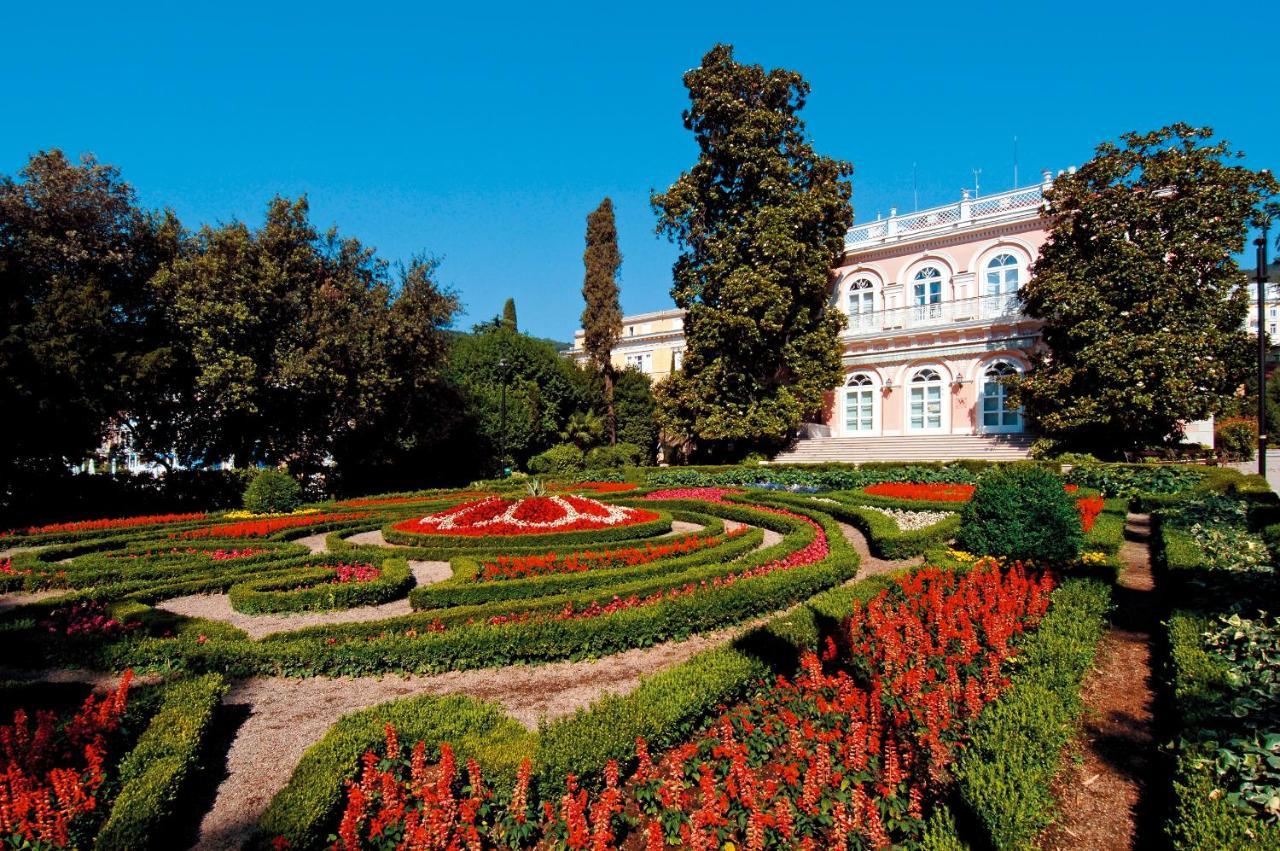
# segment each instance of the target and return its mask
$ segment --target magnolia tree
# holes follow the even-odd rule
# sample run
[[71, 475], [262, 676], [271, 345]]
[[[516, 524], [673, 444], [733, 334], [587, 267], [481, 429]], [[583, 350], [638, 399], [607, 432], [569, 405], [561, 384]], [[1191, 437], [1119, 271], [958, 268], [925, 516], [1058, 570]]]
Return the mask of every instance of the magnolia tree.
[[674, 266], [673, 299], [685, 312], [686, 349], [682, 369], [657, 387], [661, 427], [668, 437], [691, 441], [702, 456], [723, 457], [777, 445], [807, 416], [818, 411], [841, 375], [838, 338], [843, 319], [829, 300], [829, 274], [842, 252], [844, 237], [852, 221], [848, 164], [816, 154], [798, 117], [810, 87], [795, 71], [738, 64], [729, 45], [716, 45], [684, 79], [692, 103], [684, 113], [684, 126], [694, 134], [701, 152], [697, 162], [665, 192], [652, 196], [660, 230], [683, 249]]
[[1177, 124], [1147, 134], [1125, 133], [1120, 145], [1105, 142], [1080, 170], [1057, 178], [1047, 196], [1050, 234], [1022, 295], [1028, 314], [1043, 320], [1046, 350], [1037, 357], [1033, 370], [1016, 384], [1016, 393], [1037, 430], [1063, 447], [1109, 455], [1178, 439], [1183, 424], [1213, 415], [1244, 380], [1253, 348], [1244, 326], [1247, 306], [1246, 279], [1231, 256], [1242, 250], [1254, 207], [1278, 187], [1271, 175], [1246, 169], [1226, 142], [1214, 141], [1211, 129]]

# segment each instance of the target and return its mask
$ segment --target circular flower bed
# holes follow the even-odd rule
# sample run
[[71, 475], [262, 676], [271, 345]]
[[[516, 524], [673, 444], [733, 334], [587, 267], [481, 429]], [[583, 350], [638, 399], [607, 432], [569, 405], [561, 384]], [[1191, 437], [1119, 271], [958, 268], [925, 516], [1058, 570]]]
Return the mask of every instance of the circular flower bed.
[[604, 503], [585, 497], [565, 494], [512, 499], [495, 496], [467, 502], [436, 514], [395, 524], [393, 528], [399, 531], [429, 535], [474, 536], [510, 536], [593, 530], [627, 526], [658, 520], [659, 515], [649, 511]]

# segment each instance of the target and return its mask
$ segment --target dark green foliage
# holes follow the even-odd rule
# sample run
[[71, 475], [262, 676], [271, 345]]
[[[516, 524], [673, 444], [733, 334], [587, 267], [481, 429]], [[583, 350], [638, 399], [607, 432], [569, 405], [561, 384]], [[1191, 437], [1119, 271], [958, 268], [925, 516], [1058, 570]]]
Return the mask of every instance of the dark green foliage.
[[180, 226], [172, 214], [141, 210], [132, 189], [114, 168], [86, 156], [76, 165], [56, 149], [34, 155], [16, 177], [0, 176], [0, 406], [5, 418], [5, 450], [0, 460], [0, 511], [19, 505], [27, 492], [40, 493], [40, 477], [64, 474], [66, 465], [80, 462], [99, 447], [107, 423], [125, 411], [151, 416], [168, 386], [174, 361], [163, 309], [148, 281], [177, 252]]
[[255, 513], [288, 513], [298, 508], [302, 502], [301, 488], [296, 480], [286, 472], [280, 470], [264, 469], [257, 472], [246, 487], [243, 500], [244, 508]]
[[737, 63], [730, 45], [714, 46], [683, 79], [691, 100], [683, 121], [698, 143], [700, 159], [663, 193], [652, 196], [661, 232], [676, 242], [683, 252], [674, 265], [672, 299], [686, 312], [684, 329], [687, 346], [682, 368], [658, 388], [661, 428], [673, 442], [690, 441], [696, 452], [710, 456], [740, 456], [754, 448], [777, 447], [804, 418], [817, 412], [841, 374], [837, 336], [844, 320], [829, 298], [829, 274], [843, 252], [844, 238], [851, 223], [849, 164], [816, 154], [800, 117], [810, 86], [797, 72]]
[[1020, 294], [1029, 314], [1044, 320], [1044, 350], [1015, 389], [1037, 429], [1068, 447], [1113, 457], [1120, 451], [1164, 444], [1181, 436], [1181, 424], [1213, 415], [1244, 380], [1250, 363], [1250, 340], [1243, 329], [1246, 307], [1245, 279], [1232, 257], [1243, 249], [1254, 206], [1280, 187], [1269, 173], [1249, 171], [1225, 142], [1212, 142], [1212, 130], [1176, 124], [1147, 134], [1125, 133], [1122, 145], [1100, 144], [1095, 157], [1073, 174], [1059, 175], [1048, 195], [1050, 238], [1040, 251], [1031, 280]]
[[514, 332], [518, 331], [518, 324], [516, 308], [514, 298], [508, 298], [504, 303], [501, 323], [503, 328]]
[[603, 400], [610, 444], [618, 440], [618, 415], [614, 396], [616, 371], [612, 361], [612, 350], [621, 334], [622, 311], [620, 306], [618, 281], [622, 260], [617, 241], [617, 231], [611, 198], [606, 197], [587, 218], [586, 245], [583, 257], [585, 270], [582, 290], [585, 304], [581, 319], [584, 335], [583, 345], [592, 367], [603, 379]]
[[759, 484], [765, 483], [788, 487], [812, 487], [821, 491], [836, 490], [854, 490], [882, 482], [951, 483], [973, 483], [976, 479], [975, 473], [962, 464], [947, 465], [937, 464], [831, 464], [823, 465], [687, 468], [665, 468], [648, 472], [644, 479], [650, 486], [673, 487], [692, 487]]
[[643, 449], [642, 457], [637, 463], [648, 465], [653, 463], [658, 439], [658, 429], [656, 417], [656, 406], [650, 378], [633, 367], [618, 372], [615, 378], [613, 399], [617, 423], [616, 439], [618, 443], [627, 443]]
[[549, 475], [555, 477], [564, 477], [583, 470], [586, 465], [586, 458], [581, 449], [571, 443], [564, 443], [555, 446], [530, 458], [527, 464], [528, 472], [535, 475]]
[[972, 553], [1029, 561], [1067, 562], [1076, 559], [1083, 542], [1081, 521], [1072, 496], [1064, 492], [1062, 478], [1040, 467], [1029, 465], [1016, 465], [989, 471], [980, 478], [971, 501], [964, 506], [960, 531], [957, 541], [959, 547]]
[[1100, 491], [1105, 498], [1120, 497], [1131, 499], [1141, 494], [1177, 494], [1191, 489], [1201, 484], [1210, 474], [1238, 478], [1236, 471], [1228, 469], [1208, 471], [1203, 468], [1170, 465], [1089, 463], [1075, 465], [1066, 476], [1066, 482]]
[[[285, 575], [250, 580], [230, 587], [229, 598], [234, 610], [250, 614], [336, 610], [383, 604], [403, 597], [414, 583], [407, 561], [401, 558], [389, 558], [380, 561], [381, 574], [377, 579], [361, 582], [335, 582], [333, 568], [323, 565], [301, 566]], [[330, 562], [340, 561], [330, 556]]]
[[119, 771], [120, 788], [106, 821], [96, 837], [94, 848], [103, 851], [171, 848], [176, 828], [174, 818], [188, 809], [181, 796], [192, 774], [198, 767], [214, 714], [227, 688], [218, 674], [177, 682], [165, 687], [161, 706], [134, 748], [122, 761]]
[[[844, 503], [833, 504], [822, 503], [821, 510], [840, 520], [847, 522], [859, 529], [867, 538], [870, 550], [878, 557], [891, 560], [905, 559], [923, 554], [928, 550], [946, 543], [955, 537], [960, 526], [960, 515], [956, 513], [925, 529], [905, 531], [900, 528], [896, 521], [883, 513], [870, 508]], [[796, 503], [799, 499], [789, 499], [774, 497], [773, 501]], [[954, 511], [955, 505], [943, 510]]]
[[643, 464], [652, 460], [641, 447], [630, 443], [620, 442], [613, 446], [603, 446], [592, 449], [587, 455], [586, 466], [590, 469], [616, 469]]

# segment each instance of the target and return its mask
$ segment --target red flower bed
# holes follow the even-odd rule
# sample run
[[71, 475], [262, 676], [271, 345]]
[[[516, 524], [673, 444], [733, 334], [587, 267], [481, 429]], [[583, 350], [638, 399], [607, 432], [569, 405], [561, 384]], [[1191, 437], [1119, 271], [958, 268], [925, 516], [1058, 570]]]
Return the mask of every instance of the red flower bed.
[[1100, 496], [1084, 497], [1077, 500], [1076, 505], [1081, 518], [1083, 531], [1087, 533], [1092, 529], [1097, 517], [1104, 508], [1104, 499]]
[[942, 483], [909, 483], [887, 482], [864, 487], [863, 492], [870, 495], [909, 500], [922, 500], [952, 502], [965, 502], [972, 498], [975, 489], [975, 485]]
[[70, 533], [90, 531], [100, 531], [132, 528], [141, 526], [156, 525], [203, 520], [208, 516], [205, 512], [197, 513], [149, 515], [126, 518], [90, 520], [32, 526], [24, 529], [11, 531], [9, 535], [17, 533], [31, 535], [53, 533]]
[[335, 574], [333, 582], [338, 583], [360, 583], [373, 581], [381, 577], [381, 569], [371, 564], [351, 564], [343, 563], [333, 567]]
[[53, 712], [36, 711], [34, 727], [26, 710], [15, 710], [12, 725], [0, 725], [0, 838], [7, 847], [65, 847], [72, 843], [76, 820], [97, 808], [96, 794], [105, 780], [105, 766], [111, 742], [125, 709], [132, 672], [126, 670], [115, 692], [98, 697], [90, 695], [76, 714], [61, 724]]
[[185, 539], [232, 537], [263, 537], [285, 529], [307, 526], [315, 524], [350, 521], [369, 517], [368, 513], [338, 513], [326, 514], [323, 513], [248, 520], [222, 524], [190, 530], [180, 534]]
[[689, 488], [680, 488], [655, 491], [645, 495], [643, 499], [652, 500], [698, 500], [715, 503], [723, 502], [725, 496], [741, 494], [741, 490], [730, 488], [706, 487], [693, 487]]
[[66, 607], [55, 608], [50, 612], [48, 617], [40, 621], [39, 626], [51, 634], [66, 637], [96, 636], [103, 638], [112, 638], [133, 631], [141, 624], [137, 621], [122, 622], [109, 615], [106, 603], [97, 601], [75, 603]]
[[534, 845], [587, 849], [684, 847], [692, 849], [847, 848], [851, 840], [859, 847], [884, 848], [920, 837], [926, 806], [946, 787], [948, 766], [974, 718], [1007, 685], [1001, 667], [1015, 652], [1011, 642], [1043, 617], [1053, 585], [1049, 576], [1033, 578], [1019, 564], [1005, 572], [987, 561], [962, 577], [930, 567], [899, 580], [897, 587], [856, 608], [836, 642], [828, 640], [822, 659], [809, 652], [793, 681], [785, 678], [722, 715], [696, 737], [655, 760], [637, 740], [637, 769], [624, 784], [615, 762], [606, 767], [604, 789], [591, 795], [568, 776], [566, 795], [533, 808], [528, 796], [529, 764], [523, 764], [509, 804], [500, 807], [474, 764], [464, 782], [458, 775], [452, 752], [445, 744], [436, 772], [427, 765], [422, 744], [404, 761], [393, 729], [387, 728], [386, 759], [366, 753], [358, 781], [350, 783], [336, 849], [367, 847], [379, 837], [402, 835], [427, 847], [512, 848]]
[[505, 536], [593, 530], [638, 524], [658, 519], [657, 513], [622, 506], [606, 504], [589, 498], [565, 494], [514, 499], [492, 496], [462, 504], [426, 517], [407, 520], [393, 525], [396, 530], [425, 535]]
[[556, 484], [551, 485], [551, 489], [557, 491], [569, 491], [588, 490], [598, 494], [619, 493], [634, 490], [638, 487], [635, 483], [625, 482], [582, 482], [584, 483]]
[[237, 548], [229, 550], [220, 548], [216, 550], [210, 550], [206, 549], [198, 550], [192, 547], [181, 549], [175, 547], [167, 551], [149, 551], [142, 553], [112, 554], [107, 557], [115, 559], [122, 558], [131, 559], [165, 557], [188, 555], [199, 555], [209, 558], [214, 561], [225, 561], [254, 556], [267, 551], [266, 549], [248, 547], [241, 549]]
[[355, 508], [397, 505], [437, 500], [459, 498], [472, 498], [486, 496], [483, 492], [475, 491], [461, 491], [452, 493], [444, 493], [433, 495], [373, 497], [351, 499], [337, 503], [340, 507]]
[[[515, 579], [551, 574], [581, 572], [599, 568], [643, 565], [666, 557], [686, 554], [720, 543], [720, 538], [693, 535], [673, 542], [609, 550], [576, 552], [565, 555], [554, 553], [532, 556], [499, 556], [496, 561], [483, 564], [476, 581]], [[746, 533], [747, 527], [740, 527], [728, 533], [726, 537], [734, 537]]]

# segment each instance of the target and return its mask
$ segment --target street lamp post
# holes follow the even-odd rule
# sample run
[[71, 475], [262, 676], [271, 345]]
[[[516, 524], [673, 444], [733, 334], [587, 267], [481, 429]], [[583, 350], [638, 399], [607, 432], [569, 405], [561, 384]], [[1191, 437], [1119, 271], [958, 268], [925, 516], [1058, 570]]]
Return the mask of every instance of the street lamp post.
[[506, 397], [509, 365], [503, 357], [498, 364], [501, 385], [500, 408], [499, 457], [499, 461], [502, 472], [502, 477], [505, 478], [507, 473], [506, 458]]
[[1266, 366], [1267, 346], [1265, 333], [1267, 261], [1267, 224], [1263, 222], [1261, 237], [1255, 241], [1257, 252], [1256, 274], [1257, 296], [1258, 342], [1258, 474], [1266, 478], [1266, 457], [1268, 440], [1266, 416]]

